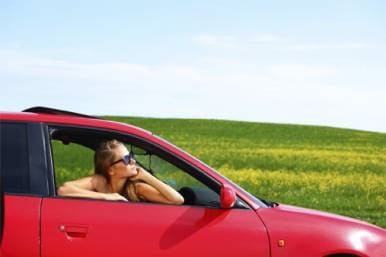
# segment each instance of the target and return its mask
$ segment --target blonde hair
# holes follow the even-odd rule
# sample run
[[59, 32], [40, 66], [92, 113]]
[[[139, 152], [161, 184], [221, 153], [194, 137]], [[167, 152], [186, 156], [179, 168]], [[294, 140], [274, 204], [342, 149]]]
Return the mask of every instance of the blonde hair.
[[[114, 150], [121, 146], [126, 146], [121, 142], [114, 139], [113, 140], [102, 142], [99, 146], [94, 155], [94, 159], [95, 173], [101, 175], [106, 179], [107, 183], [110, 183], [111, 179], [109, 173], [108, 175], [108, 170], [113, 162], [115, 161], [116, 155]], [[131, 182], [128, 178], [120, 194], [122, 195], [131, 201], [136, 202], [140, 201], [140, 199], [136, 192], [135, 187], [135, 182]]]

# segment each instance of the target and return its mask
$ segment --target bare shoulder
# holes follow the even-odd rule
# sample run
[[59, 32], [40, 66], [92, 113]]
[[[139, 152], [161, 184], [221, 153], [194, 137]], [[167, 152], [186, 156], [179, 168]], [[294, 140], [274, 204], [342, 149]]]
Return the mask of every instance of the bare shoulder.
[[96, 191], [102, 192], [106, 188], [107, 182], [106, 178], [104, 176], [97, 174], [93, 174], [95, 175], [90, 176], [91, 181], [90, 181], [93, 187]]
[[99, 174], [94, 174], [88, 177], [90, 178], [97, 183], [107, 183], [107, 181], [105, 177]]

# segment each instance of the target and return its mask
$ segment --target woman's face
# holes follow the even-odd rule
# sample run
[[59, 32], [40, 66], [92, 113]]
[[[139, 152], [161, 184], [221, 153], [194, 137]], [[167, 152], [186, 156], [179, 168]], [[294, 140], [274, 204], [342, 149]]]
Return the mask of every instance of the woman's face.
[[112, 151], [114, 151], [115, 158], [113, 164], [110, 166], [109, 170], [109, 174], [111, 177], [122, 178], [126, 178], [131, 177], [137, 175], [136, 165], [136, 161], [133, 159], [130, 160], [129, 164], [126, 165], [124, 161], [123, 162], [124, 156], [125, 156], [129, 154], [129, 152], [125, 146], [124, 145], [120, 145]]

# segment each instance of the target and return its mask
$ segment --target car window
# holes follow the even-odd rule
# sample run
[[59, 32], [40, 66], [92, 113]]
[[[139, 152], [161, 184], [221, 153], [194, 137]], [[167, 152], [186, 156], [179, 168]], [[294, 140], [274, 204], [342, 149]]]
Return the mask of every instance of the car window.
[[1, 159], [0, 165], [4, 191], [8, 193], [30, 193], [29, 159], [27, 131], [27, 125], [25, 124], [0, 123]]
[[[195, 177], [185, 170], [177, 167], [177, 166], [159, 155], [155, 149], [145, 149], [129, 141], [132, 139], [118, 135], [120, 141], [125, 142], [126, 148], [133, 153], [138, 165], [141, 166], [162, 181], [181, 193], [184, 198], [186, 205], [195, 205], [202, 206], [219, 207], [219, 196], [217, 192]], [[95, 151], [90, 148], [95, 147], [107, 136], [96, 133], [94, 139], [91, 133], [86, 133], [79, 128], [79, 131], [72, 129], [70, 132], [54, 131], [61, 136], [52, 137], [51, 143], [54, 165], [56, 187], [58, 188], [67, 181], [74, 180], [94, 174], [94, 167], [93, 160]], [[87, 144], [87, 146], [70, 141], [80, 140], [78, 133], [87, 137], [82, 144]], [[109, 139], [115, 138], [113, 134], [108, 134]], [[75, 135], [66, 135], [66, 133], [72, 133]]]
[[4, 188], [4, 192], [13, 194], [32, 195], [46, 195], [48, 192], [48, 183], [43, 183], [47, 181], [47, 166], [43, 128], [40, 123], [14, 122], [0, 122], [0, 161], [1, 177]]
[[198, 180], [174, 165], [158, 156], [154, 154], [136, 154], [138, 148], [133, 148], [134, 156], [138, 163], [142, 166], [149, 171], [159, 179], [168, 184], [177, 190], [185, 186], [192, 186], [196, 187], [207, 188], [207, 186], [202, 183]]
[[181, 169], [177, 167], [173, 164], [167, 161], [155, 154], [148, 154], [146, 155], [135, 155], [137, 161], [142, 165], [150, 172], [159, 179], [165, 183], [169, 185], [179, 192], [183, 196], [185, 201], [185, 205], [195, 205], [202, 206], [219, 207], [219, 195], [213, 190], [193, 176]]

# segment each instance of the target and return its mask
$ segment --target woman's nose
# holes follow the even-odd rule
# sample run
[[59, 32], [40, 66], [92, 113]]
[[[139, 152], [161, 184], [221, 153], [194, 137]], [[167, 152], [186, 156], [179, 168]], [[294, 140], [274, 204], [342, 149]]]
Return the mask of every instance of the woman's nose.
[[137, 164], [136, 163], [135, 159], [132, 158], [130, 162], [130, 164], [135, 165], [133, 164]]

